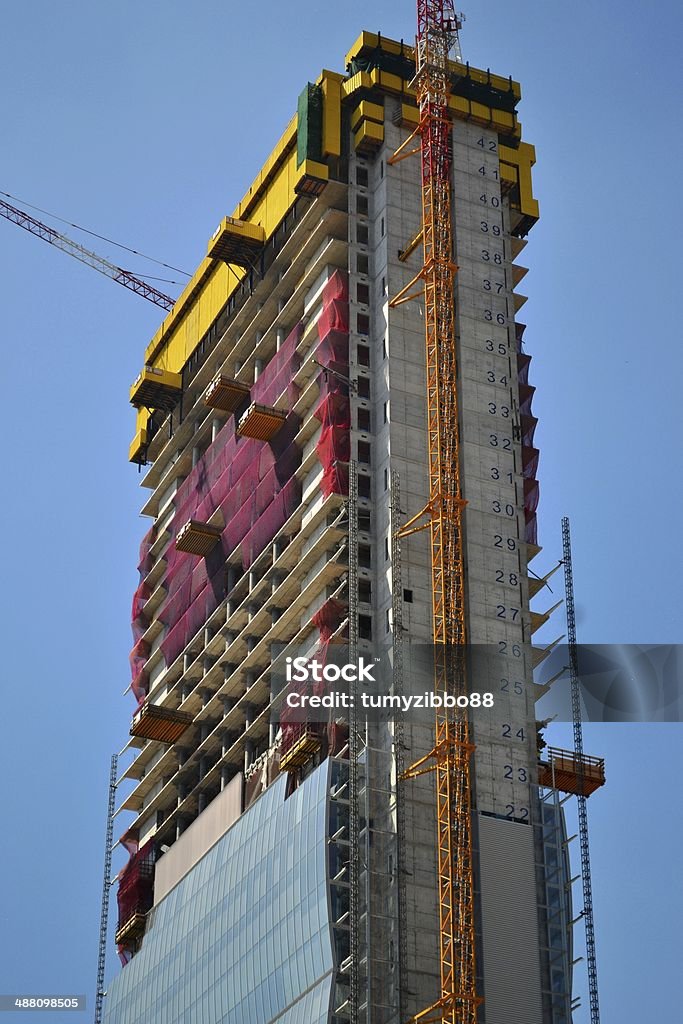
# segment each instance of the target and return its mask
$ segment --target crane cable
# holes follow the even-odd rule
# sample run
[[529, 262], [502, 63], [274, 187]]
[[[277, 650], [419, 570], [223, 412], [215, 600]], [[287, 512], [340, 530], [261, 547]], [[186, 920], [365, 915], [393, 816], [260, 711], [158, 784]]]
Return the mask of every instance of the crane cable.
[[[90, 230], [19, 198], [0, 189], [0, 194], [16, 202], [28, 207], [69, 226], [147, 260], [165, 268], [181, 274], [189, 278], [190, 274], [183, 270], [149, 256], [103, 235]], [[146, 274], [142, 276], [148, 277], [152, 280], [164, 281], [168, 283], [179, 284], [184, 283], [173, 280], [159, 277], [152, 277]]]

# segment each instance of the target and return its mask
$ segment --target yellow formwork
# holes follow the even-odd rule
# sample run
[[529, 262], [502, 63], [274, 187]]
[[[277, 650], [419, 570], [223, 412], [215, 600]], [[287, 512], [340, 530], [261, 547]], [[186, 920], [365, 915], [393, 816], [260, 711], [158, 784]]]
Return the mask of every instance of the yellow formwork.
[[354, 133], [354, 145], [355, 149], [360, 150], [376, 148], [384, 141], [384, 128], [383, 124], [378, 124], [374, 122], [365, 120], [360, 125]]
[[533, 195], [532, 186], [532, 168], [536, 160], [535, 148], [530, 144], [521, 142], [518, 148], [513, 148], [503, 145], [499, 145], [499, 152], [501, 171], [501, 182], [518, 186], [519, 193], [520, 213], [536, 221], [539, 217], [539, 205]]
[[[137, 431], [129, 447], [129, 461], [135, 463], [139, 462], [143, 459], [144, 453], [148, 443], [148, 432], [146, 427], [140, 427]], [[138, 412], [138, 419], [140, 419], [141, 414]]]
[[342, 94], [344, 98], [347, 98], [360, 89], [370, 90], [373, 86], [373, 82], [370, 74], [364, 71], [360, 71], [350, 78], [344, 81], [342, 88]]
[[[180, 372], [194, 350], [244, 276], [243, 268], [205, 257], [145, 350], [144, 363], [174, 373]], [[294, 203], [302, 185], [302, 169], [296, 167], [297, 115], [290, 121], [274, 149], [242, 200], [233, 211], [232, 218], [261, 228], [266, 241]], [[398, 75], [375, 68], [371, 72], [361, 71], [349, 78], [331, 71], [323, 71], [318, 80], [323, 92], [323, 153], [325, 159], [336, 159], [341, 153], [341, 117], [343, 104], [359, 90], [397, 93], [409, 101], [402, 105], [404, 125], [417, 124], [417, 110], [409, 102], [416, 95], [409, 83]], [[454, 95], [450, 102], [454, 116], [492, 127], [514, 142], [521, 137], [521, 127], [514, 114]], [[538, 217], [538, 206], [531, 192], [530, 161], [526, 151], [520, 160], [505, 159], [504, 174], [512, 176], [519, 188], [523, 214], [533, 218]], [[353, 57], [376, 51], [379, 45], [385, 53], [413, 58], [413, 48], [373, 33], [363, 32], [345, 57], [347, 66]], [[511, 80], [453, 62], [450, 69], [456, 74], [469, 75], [471, 80], [508, 93]], [[139, 460], [147, 444], [147, 411], [141, 408], [137, 414], [136, 435], [130, 449], [131, 461]], [[383, 131], [380, 118], [373, 118], [366, 114], [358, 119], [365, 127], [356, 141], [360, 145], [375, 145], [382, 141], [377, 130]], [[309, 168], [318, 181], [326, 181], [329, 173], [325, 163]], [[512, 81], [512, 90], [516, 100], [521, 96], [519, 83]], [[378, 106], [364, 96], [362, 102], [369, 109]]]
[[351, 117], [351, 126], [353, 130], [358, 126], [360, 122], [366, 119], [372, 121], [383, 123], [384, 119], [384, 108], [382, 105], [365, 100], [363, 100], [354, 111]]
[[316, 83], [321, 86], [323, 95], [323, 138], [322, 149], [324, 157], [337, 157], [341, 155], [341, 111], [343, 75], [325, 70]]
[[[355, 57], [373, 54], [380, 46], [384, 52], [396, 56], [405, 55], [409, 60], [414, 60], [414, 48], [371, 32], [362, 31], [345, 57], [345, 63], [347, 67]], [[449, 65], [451, 71], [464, 76], [469, 73], [470, 77], [479, 84], [489, 85], [496, 90], [507, 92], [511, 85], [515, 101], [521, 100], [521, 88], [519, 82], [497, 75], [452, 60]]]

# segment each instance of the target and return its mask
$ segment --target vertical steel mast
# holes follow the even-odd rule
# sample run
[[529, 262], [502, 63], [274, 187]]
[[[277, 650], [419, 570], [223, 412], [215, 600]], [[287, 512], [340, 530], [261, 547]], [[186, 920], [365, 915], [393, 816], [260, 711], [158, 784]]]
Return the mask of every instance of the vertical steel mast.
[[101, 1024], [103, 1007], [107, 937], [109, 902], [111, 882], [112, 851], [113, 837], [113, 823], [117, 782], [118, 756], [115, 754], [111, 756], [106, 829], [100, 928], [98, 951], [98, 959], [94, 1024]]
[[[600, 1024], [594, 923], [587, 809], [587, 801], [584, 792], [583, 780], [579, 773], [577, 800], [584, 907], [583, 912], [585, 928], [587, 969], [588, 977], [591, 1024]], [[562, 524], [563, 559], [570, 673], [572, 714], [575, 761], [578, 773], [582, 772], [583, 754], [582, 717], [575, 614], [570, 527], [569, 517], [563, 517]]]
[[[423, 268], [392, 300], [392, 306], [423, 295], [425, 305], [429, 477], [430, 488], [428, 505], [402, 527], [401, 537], [428, 527], [431, 544], [435, 693], [466, 693], [465, 648], [464, 561], [462, 535], [463, 502], [460, 481], [455, 329], [453, 239], [451, 196], [451, 138], [449, 53], [456, 40], [459, 25], [451, 0], [417, 0], [416, 87], [420, 116], [419, 126], [390, 159], [392, 163], [419, 151], [421, 159]], [[434, 749], [405, 772], [406, 779], [434, 769], [436, 774], [441, 982], [441, 998], [413, 1018], [416, 1023], [476, 1024], [477, 1007], [471, 821], [470, 759], [473, 751], [467, 710], [437, 710]], [[407, 148], [419, 136], [419, 147]]]

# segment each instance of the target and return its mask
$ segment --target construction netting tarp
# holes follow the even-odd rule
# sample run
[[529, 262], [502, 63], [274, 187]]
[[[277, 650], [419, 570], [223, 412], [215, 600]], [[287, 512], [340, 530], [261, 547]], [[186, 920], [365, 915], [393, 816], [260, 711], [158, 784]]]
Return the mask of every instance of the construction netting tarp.
[[[229, 419], [177, 492], [175, 513], [171, 526], [172, 537], [190, 519], [206, 522], [219, 512], [224, 524], [219, 541], [208, 555], [199, 561], [193, 555], [170, 548], [164, 582], [167, 593], [157, 617], [168, 628], [161, 647], [167, 666], [174, 660], [227, 594], [226, 559], [241, 544], [241, 567], [248, 568], [294, 511], [300, 501], [300, 487], [294, 475], [301, 461], [301, 453], [293, 440], [299, 428], [299, 418], [290, 411], [282, 427], [269, 443], [236, 434], [234, 416]], [[298, 324], [264, 369], [251, 389], [251, 400], [270, 407], [286, 393], [288, 409], [298, 397], [292, 380], [299, 364], [296, 349], [303, 329]]]
[[531, 411], [535, 388], [529, 384], [529, 370], [532, 357], [523, 351], [523, 337], [525, 324], [516, 324], [518, 380], [519, 381], [520, 423], [522, 446], [522, 459], [524, 486], [525, 542], [537, 545], [537, 511], [540, 493], [539, 485], [536, 478], [539, 460], [539, 450], [534, 445], [535, 432], [538, 421]]
[[[268, 442], [239, 435], [232, 415], [175, 493], [175, 513], [169, 527], [163, 574], [156, 583], [165, 593], [155, 615], [166, 628], [160, 647], [167, 666], [175, 660], [227, 595], [227, 559], [247, 570], [264, 550], [301, 502], [301, 485], [295, 474], [301, 463], [301, 451], [293, 441], [301, 425], [298, 417], [290, 411], [280, 431]], [[318, 380], [320, 395], [314, 414], [322, 426], [316, 448], [323, 469], [322, 494], [348, 494], [348, 463], [350, 458], [349, 347], [348, 277], [345, 273], [335, 270], [323, 288], [315, 358], [320, 367]], [[250, 401], [265, 406], [291, 410], [300, 396], [294, 377], [300, 365], [297, 350], [304, 328], [299, 322], [250, 387]], [[148, 688], [146, 669], [151, 647], [144, 637], [149, 621], [144, 609], [153, 591], [146, 578], [154, 562], [151, 551], [158, 538], [153, 527], [142, 541], [139, 565], [140, 583], [133, 597], [132, 626], [134, 645], [130, 655], [131, 688], [139, 703], [144, 699]], [[180, 528], [190, 519], [220, 526], [220, 540], [206, 556], [200, 559], [190, 553], [176, 551], [174, 541]]]
[[[293, 440], [300, 427], [299, 418], [290, 411], [279, 432], [268, 442], [237, 435], [235, 419], [232, 415], [176, 492], [174, 517], [168, 529], [170, 542], [165, 553], [166, 566], [160, 582], [166, 592], [156, 616], [167, 629], [160, 646], [167, 666], [178, 656], [227, 594], [227, 558], [247, 569], [270, 542], [299, 505], [301, 493], [295, 474], [301, 462], [301, 452]], [[298, 323], [249, 389], [252, 402], [291, 409], [299, 396], [293, 380], [300, 363], [297, 348], [304, 328]], [[151, 650], [143, 637], [147, 624], [143, 609], [151, 593], [144, 576], [149, 572], [154, 534], [152, 530], [143, 541], [140, 562], [141, 583], [134, 596], [132, 619], [134, 646], [130, 657], [133, 692], [140, 702], [148, 689], [144, 670]], [[222, 527], [219, 541], [204, 559], [176, 550], [173, 542], [180, 528], [190, 519], [205, 523], [210, 520]]]
[[[305, 733], [313, 733], [322, 738], [326, 737], [330, 751], [335, 753], [341, 738], [340, 724], [332, 719], [325, 725], [319, 721], [309, 722], [302, 719], [301, 710], [291, 708], [283, 699], [280, 715], [280, 726], [282, 731], [281, 748], [281, 756], [285, 755]], [[315, 661], [321, 666], [326, 666], [331, 639], [347, 618], [347, 605], [335, 598], [329, 598], [311, 618], [312, 624], [317, 628], [319, 635], [319, 643], [308, 665]], [[289, 683], [286, 692], [291, 694], [323, 696], [326, 691], [326, 683], [322, 680], [314, 680]]]
[[317, 455], [324, 469], [321, 490], [326, 497], [332, 494], [348, 494], [348, 464], [350, 460], [350, 405], [348, 384], [349, 362], [349, 321], [348, 276], [337, 270], [325, 285], [322, 298], [322, 310], [318, 322], [319, 343], [316, 352], [316, 358], [322, 369], [319, 376], [320, 398], [314, 414], [321, 424], [320, 437], [316, 445]]
[[[154, 843], [151, 839], [138, 849], [136, 842], [126, 841], [124, 836], [122, 841], [130, 853], [129, 861], [119, 874], [118, 879], [117, 903], [118, 907], [118, 921], [117, 930], [121, 929], [139, 914], [146, 914], [153, 905], [154, 889], [154, 872], [155, 854]], [[120, 946], [119, 952], [123, 960], [127, 959], [125, 947]]]

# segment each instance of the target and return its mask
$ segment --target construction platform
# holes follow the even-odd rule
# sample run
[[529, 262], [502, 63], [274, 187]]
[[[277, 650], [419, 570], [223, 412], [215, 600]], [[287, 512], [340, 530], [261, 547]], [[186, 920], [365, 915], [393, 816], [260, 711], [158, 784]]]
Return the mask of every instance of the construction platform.
[[202, 556], [206, 555], [211, 551], [218, 541], [222, 532], [220, 527], [190, 519], [178, 531], [175, 542], [175, 550]]
[[174, 373], [160, 368], [147, 365], [143, 369], [134, 382], [130, 390], [130, 403], [137, 408], [160, 409], [164, 411], [171, 411], [178, 402], [182, 392], [182, 377], [180, 373]]
[[137, 912], [125, 922], [119, 925], [115, 934], [115, 944], [120, 945], [127, 946], [136, 941], [144, 934], [146, 921], [146, 913], [141, 912]]
[[249, 400], [250, 392], [250, 386], [219, 373], [210, 383], [204, 395], [204, 405], [228, 413], [233, 413], [240, 405]]
[[280, 770], [288, 772], [296, 771], [306, 763], [321, 747], [321, 738], [311, 725], [307, 725], [302, 733], [288, 750], [280, 755]]
[[209, 241], [207, 252], [207, 258], [221, 260], [227, 264], [249, 268], [262, 250], [266, 239], [264, 228], [259, 225], [230, 217], [224, 217]]
[[265, 441], [271, 440], [281, 428], [286, 419], [286, 413], [268, 406], [252, 403], [239, 420], [237, 433], [243, 436]]
[[175, 743], [186, 730], [192, 722], [192, 715], [158, 705], [144, 702], [134, 716], [130, 730], [130, 735], [159, 741], [170, 744]]
[[548, 747], [546, 751], [547, 760], [538, 761], [539, 785], [575, 795], [587, 797], [605, 784], [604, 759], [589, 756], [558, 748]]

